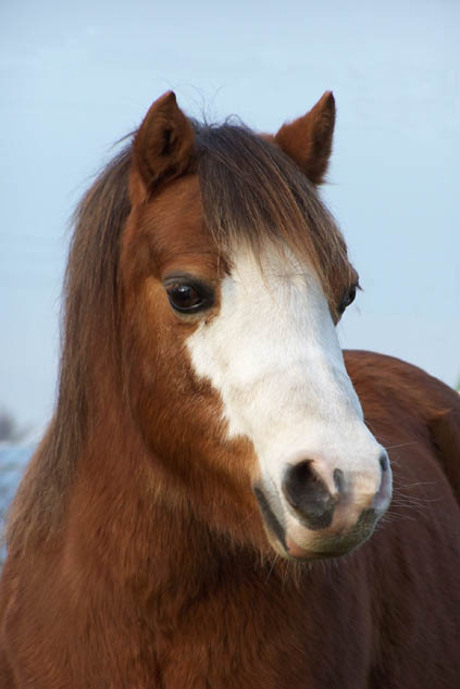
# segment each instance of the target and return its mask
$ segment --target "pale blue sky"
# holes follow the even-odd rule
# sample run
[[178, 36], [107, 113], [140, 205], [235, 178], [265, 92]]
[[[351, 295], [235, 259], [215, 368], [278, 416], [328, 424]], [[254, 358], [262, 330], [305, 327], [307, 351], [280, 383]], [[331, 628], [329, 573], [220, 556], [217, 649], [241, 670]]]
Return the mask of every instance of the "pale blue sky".
[[0, 153], [1, 165], [0, 284], [2, 292], [0, 319], [0, 404], [13, 411], [21, 422], [41, 430], [52, 412], [58, 364], [60, 292], [68, 239], [68, 221], [74, 206], [102, 164], [112, 156], [111, 144], [138, 125], [152, 100], [173, 87], [183, 108], [196, 117], [204, 110], [210, 119], [219, 120], [236, 113], [250, 126], [269, 132], [310, 108], [327, 88], [335, 92], [338, 108], [335, 148], [325, 198], [340, 223], [365, 289], [339, 329], [344, 346], [372, 349], [400, 356], [454, 385], [460, 373], [460, 239], [459, 216], [460, 92], [460, 3], [456, 0], [341, 1], [251, 2], [161, 2], [134, 0], [127, 2], [9, 0], [0, 6]]

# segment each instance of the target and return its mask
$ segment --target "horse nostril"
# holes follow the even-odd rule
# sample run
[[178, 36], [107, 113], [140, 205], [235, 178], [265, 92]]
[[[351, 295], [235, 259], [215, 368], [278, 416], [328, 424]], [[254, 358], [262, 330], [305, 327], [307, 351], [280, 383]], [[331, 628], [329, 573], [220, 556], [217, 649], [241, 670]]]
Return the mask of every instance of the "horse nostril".
[[386, 472], [388, 469], [388, 463], [389, 465], [388, 458], [386, 452], [382, 452], [381, 456], [379, 461], [382, 472]]
[[[294, 465], [289, 465], [285, 472], [282, 487], [285, 496], [290, 505], [294, 508], [304, 524], [311, 530], [319, 530], [327, 527], [331, 524], [335, 505], [335, 501], [324, 482], [312, 466], [312, 460], [306, 460]], [[343, 477], [338, 475], [336, 481], [341, 482]]]
[[336, 468], [333, 473], [333, 477], [334, 483], [336, 488], [339, 493], [343, 493], [345, 488], [345, 483], [343, 470]]
[[387, 509], [391, 499], [392, 491], [392, 481], [390, 464], [387, 453], [383, 451], [380, 456], [379, 462], [381, 470], [381, 479], [379, 488], [373, 499], [372, 506], [379, 514], [379, 516]]

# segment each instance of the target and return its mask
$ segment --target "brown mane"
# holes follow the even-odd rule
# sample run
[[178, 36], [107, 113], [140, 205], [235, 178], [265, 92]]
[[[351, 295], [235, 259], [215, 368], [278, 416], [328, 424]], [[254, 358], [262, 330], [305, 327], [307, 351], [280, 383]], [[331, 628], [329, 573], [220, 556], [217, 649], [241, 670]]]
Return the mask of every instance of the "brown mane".
[[[128, 183], [132, 152], [130, 144], [108, 164], [82, 199], [74, 215], [75, 228], [70, 248], [64, 288], [65, 303], [62, 354], [56, 412], [47, 433], [14, 501], [9, 516], [6, 539], [10, 548], [22, 548], [31, 534], [45, 537], [61, 524], [66, 497], [74, 476], [77, 460], [87, 435], [88, 418], [93, 412], [88, 391], [94, 349], [103, 346], [106, 359], [112, 363], [111, 369], [121, 391], [121, 364], [118, 336], [119, 301], [118, 270], [120, 241], [129, 212]], [[240, 241], [246, 242], [258, 257], [263, 240], [268, 237], [277, 245], [289, 245], [294, 252], [311, 257], [327, 293], [333, 293], [333, 270], [350, 271], [350, 284], [354, 277], [348, 261], [345, 243], [332, 218], [322, 203], [314, 186], [291, 160], [278, 148], [241, 125], [227, 124], [216, 126], [194, 123], [198, 152], [197, 172], [199, 177], [205, 221], [218, 246], [225, 247]]]
[[11, 548], [23, 548], [30, 535], [46, 536], [59, 525], [69, 487], [74, 476], [76, 463], [86, 436], [88, 418], [91, 408], [87, 387], [91, 350], [102, 343], [106, 349], [106, 356], [112, 360], [114, 376], [120, 373], [119, 361], [117, 321], [119, 242], [130, 207], [128, 195], [128, 176], [130, 167], [131, 149], [130, 145], [108, 164], [82, 199], [74, 215], [75, 230], [71, 242], [64, 286], [64, 313], [62, 353], [56, 411], [46, 435], [27, 472], [27, 480], [22, 483], [10, 511], [5, 539]]

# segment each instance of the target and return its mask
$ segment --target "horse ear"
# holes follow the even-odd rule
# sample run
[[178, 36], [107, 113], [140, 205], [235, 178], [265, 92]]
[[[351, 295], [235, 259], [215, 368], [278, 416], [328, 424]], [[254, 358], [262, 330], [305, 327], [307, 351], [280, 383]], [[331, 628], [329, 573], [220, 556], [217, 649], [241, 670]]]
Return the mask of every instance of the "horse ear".
[[133, 169], [131, 193], [139, 200], [139, 193], [144, 197], [160, 184], [184, 174], [191, 165], [194, 155], [194, 147], [195, 137], [193, 127], [189, 120], [177, 105], [176, 97], [173, 92], [167, 92], [153, 103], [135, 136], [133, 144]]
[[322, 183], [327, 169], [331, 152], [336, 110], [334, 97], [331, 91], [324, 93], [318, 102], [308, 113], [292, 122], [284, 124], [275, 136], [275, 140], [278, 145], [287, 155], [293, 159], [311, 181], [315, 184]]

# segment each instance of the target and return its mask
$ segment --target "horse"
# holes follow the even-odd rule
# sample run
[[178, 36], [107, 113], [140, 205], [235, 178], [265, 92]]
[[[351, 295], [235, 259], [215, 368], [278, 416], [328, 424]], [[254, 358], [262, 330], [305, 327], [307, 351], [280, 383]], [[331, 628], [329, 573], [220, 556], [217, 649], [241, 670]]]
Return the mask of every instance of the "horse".
[[349, 259], [341, 232], [319, 196], [331, 153], [336, 107], [330, 91], [304, 116], [283, 125], [275, 135], [256, 134], [237, 120], [214, 126], [187, 118], [171, 91], [154, 102], [138, 130], [90, 188], [77, 209], [65, 284], [65, 319], [57, 405], [51, 423], [21, 483], [10, 512], [6, 537], [8, 554], [0, 589], [0, 685], [2, 689], [249, 689], [421, 689], [456, 689], [460, 685], [458, 604], [460, 456], [460, 400], [453, 390], [414, 366], [384, 355], [362, 351], [341, 352], [335, 326], [358, 292], [359, 276]]

